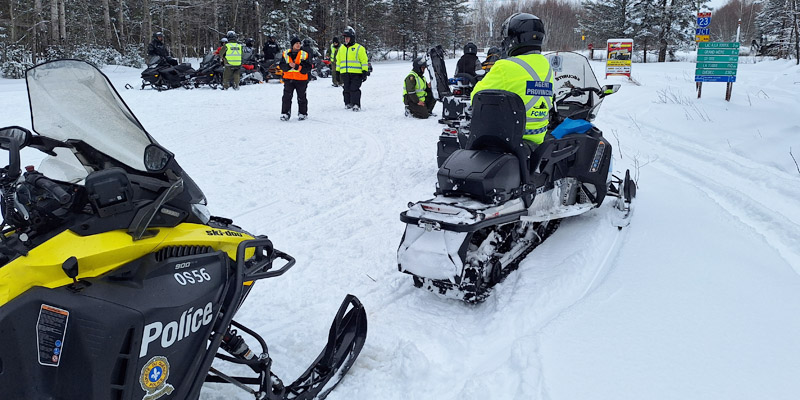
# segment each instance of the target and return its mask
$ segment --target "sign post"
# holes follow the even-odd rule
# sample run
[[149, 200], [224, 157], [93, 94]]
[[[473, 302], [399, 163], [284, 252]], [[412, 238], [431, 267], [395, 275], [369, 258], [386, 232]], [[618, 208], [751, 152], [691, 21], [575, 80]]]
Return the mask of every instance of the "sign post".
[[631, 62], [633, 46], [633, 39], [607, 39], [607, 46], [606, 78], [610, 75], [621, 75], [628, 76], [629, 80], [631, 77]]
[[732, 90], [732, 83], [736, 81], [736, 77], [738, 66], [739, 42], [700, 42], [698, 50], [695, 77], [695, 81], [697, 85], [698, 98], [701, 98], [702, 82], [727, 82], [726, 96], [725, 100], [730, 101]]

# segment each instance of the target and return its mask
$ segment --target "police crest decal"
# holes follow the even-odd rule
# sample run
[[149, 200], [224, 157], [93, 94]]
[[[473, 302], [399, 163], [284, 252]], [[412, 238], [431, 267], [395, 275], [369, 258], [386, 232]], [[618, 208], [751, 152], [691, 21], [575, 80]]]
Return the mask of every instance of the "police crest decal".
[[141, 372], [140, 379], [140, 384], [142, 388], [146, 393], [142, 400], [155, 400], [170, 394], [174, 391], [174, 387], [166, 382], [169, 375], [169, 363], [166, 357], [160, 356], [155, 356], [146, 363]]

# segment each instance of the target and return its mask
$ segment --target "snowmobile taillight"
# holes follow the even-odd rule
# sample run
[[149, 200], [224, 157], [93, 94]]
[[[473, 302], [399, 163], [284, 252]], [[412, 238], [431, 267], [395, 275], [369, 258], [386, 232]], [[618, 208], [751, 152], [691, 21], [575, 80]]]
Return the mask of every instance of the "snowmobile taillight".
[[443, 131], [444, 135], [445, 134], [456, 136], [458, 134], [458, 130], [454, 128], [444, 128]]
[[35, 169], [36, 168], [32, 165], [29, 165], [25, 167], [26, 172], [33, 172]]
[[454, 89], [453, 92], [454, 95], [460, 95], [462, 94], [462, 90], [460, 89]]

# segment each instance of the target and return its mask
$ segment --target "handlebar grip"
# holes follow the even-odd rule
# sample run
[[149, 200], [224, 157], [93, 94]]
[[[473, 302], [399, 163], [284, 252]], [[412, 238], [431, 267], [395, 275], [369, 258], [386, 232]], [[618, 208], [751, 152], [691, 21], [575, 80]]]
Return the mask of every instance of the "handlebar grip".
[[71, 198], [71, 195], [59, 185], [42, 175], [40, 175], [33, 178], [33, 182], [32, 182], [35, 186], [45, 190], [52, 194], [61, 205], [63, 205], [69, 202]]

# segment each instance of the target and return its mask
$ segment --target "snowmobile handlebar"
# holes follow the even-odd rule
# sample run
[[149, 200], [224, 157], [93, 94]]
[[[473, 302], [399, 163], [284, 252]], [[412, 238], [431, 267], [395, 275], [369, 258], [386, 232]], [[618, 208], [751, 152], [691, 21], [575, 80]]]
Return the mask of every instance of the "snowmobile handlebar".
[[58, 184], [48, 178], [39, 172], [35, 171], [25, 173], [25, 181], [33, 185], [50, 193], [61, 205], [65, 205], [70, 201], [72, 196]]

